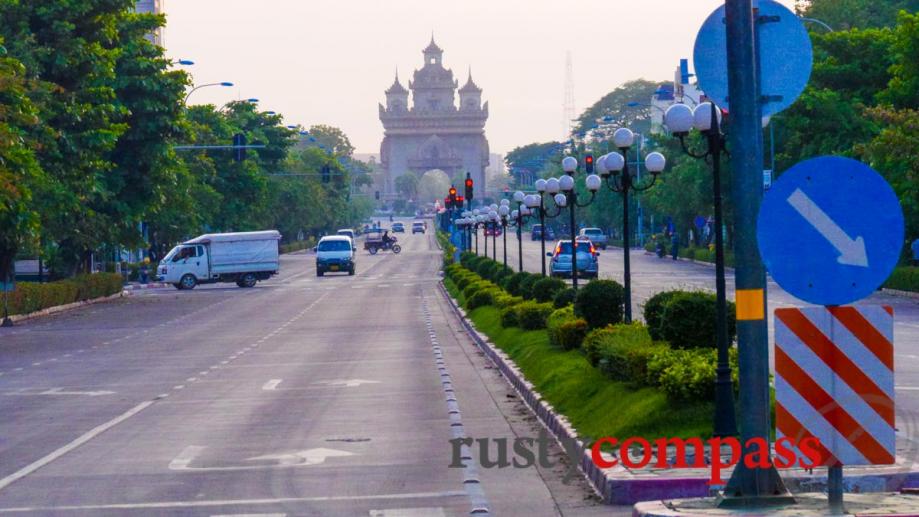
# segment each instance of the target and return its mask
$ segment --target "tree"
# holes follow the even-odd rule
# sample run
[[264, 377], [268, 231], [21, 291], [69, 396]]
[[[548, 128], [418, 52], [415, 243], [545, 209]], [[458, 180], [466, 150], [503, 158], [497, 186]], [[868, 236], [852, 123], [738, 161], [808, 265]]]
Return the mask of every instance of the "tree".
[[35, 90], [34, 100], [41, 110], [42, 128], [35, 135], [41, 138], [36, 157], [48, 180], [34, 195], [42, 221], [42, 234], [56, 244], [58, 267], [68, 271], [87, 265], [92, 250], [104, 241], [111, 228], [112, 221], [94, 210], [104, 204], [110, 195], [105, 184], [105, 176], [114, 166], [109, 156], [126, 127], [122, 120], [126, 113], [115, 102], [114, 73], [120, 50], [117, 46], [119, 24], [133, 6], [132, 0], [1, 1], [0, 33], [10, 53], [25, 65], [27, 76], [45, 83], [50, 87]]
[[419, 180], [416, 175], [409, 173], [398, 176], [395, 180], [394, 185], [397, 192], [405, 199], [416, 199], [418, 194], [418, 188]]
[[866, 28], [889, 27], [895, 25], [897, 18], [897, 13], [902, 10], [913, 12], [919, 11], [919, 0], [800, 0], [797, 6], [797, 11], [803, 16], [817, 19], [826, 23], [836, 31], [845, 31], [857, 28]]
[[28, 133], [38, 124], [37, 111], [29, 99], [28, 94], [33, 85], [24, 78], [25, 70], [20, 62], [11, 58], [0, 58], [0, 230], [0, 282], [4, 282], [12, 270], [12, 264], [20, 248], [34, 239], [38, 229], [38, 214], [32, 201], [32, 189], [41, 178], [42, 172], [32, 150], [34, 143]]
[[309, 135], [314, 138], [317, 144], [321, 145], [336, 155], [350, 158], [355, 150], [346, 134], [340, 129], [332, 126], [324, 125], [315, 125], [309, 128]]
[[578, 118], [572, 132], [572, 137], [585, 138], [598, 124], [609, 125], [615, 127], [627, 127], [638, 132], [647, 133], [650, 128], [650, 109], [641, 105], [631, 107], [629, 103], [634, 102], [645, 104], [649, 102], [660, 83], [639, 79], [626, 82], [609, 93], [584, 111]]

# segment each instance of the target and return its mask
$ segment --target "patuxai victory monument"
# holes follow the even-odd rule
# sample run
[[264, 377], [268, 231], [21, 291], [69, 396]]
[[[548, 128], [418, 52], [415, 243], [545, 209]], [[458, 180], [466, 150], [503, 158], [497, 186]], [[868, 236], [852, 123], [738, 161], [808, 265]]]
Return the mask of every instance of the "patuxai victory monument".
[[[404, 174], [416, 174], [419, 178], [429, 171], [442, 170], [452, 181], [469, 172], [474, 180], [477, 197], [485, 187], [485, 169], [489, 162], [489, 147], [484, 132], [484, 126], [488, 117], [488, 102], [482, 104], [482, 90], [474, 83], [470, 72], [466, 83], [460, 88], [451, 70], [444, 67], [442, 62], [443, 50], [437, 46], [432, 36], [430, 44], [423, 50], [424, 66], [415, 71], [407, 89], [401, 83], [397, 74], [393, 83], [385, 92], [387, 105], [379, 105], [379, 115], [384, 128], [384, 138], [381, 145], [381, 160], [385, 173], [385, 194], [390, 198], [396, 195], [395, 179]], [[459, 104], [455, 103], [458, 92]]]

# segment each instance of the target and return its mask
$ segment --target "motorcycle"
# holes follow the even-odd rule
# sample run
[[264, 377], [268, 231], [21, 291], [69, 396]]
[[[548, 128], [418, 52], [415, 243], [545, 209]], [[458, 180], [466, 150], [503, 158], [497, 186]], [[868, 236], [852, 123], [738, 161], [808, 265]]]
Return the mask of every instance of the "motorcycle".
[[390, 250], [395, 254], [401, 253], [401, 246], [396, 243], [397, 239], [396, 237], [391, 237], [389, 242], [385, 242], [381, 239], [372, 239], [368, 238], [365, 242], [365, 247], [370, 254], [374, 255], [379, 251], [384, 250], [382, 251]]

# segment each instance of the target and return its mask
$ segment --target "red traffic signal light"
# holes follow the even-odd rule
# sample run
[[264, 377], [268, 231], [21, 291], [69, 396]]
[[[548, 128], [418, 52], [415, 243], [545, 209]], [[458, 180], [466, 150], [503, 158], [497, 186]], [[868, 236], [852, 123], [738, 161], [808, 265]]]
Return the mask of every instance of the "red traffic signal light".
[[474, 185], [472, 178], [467, 178], [465, 181], [465, 187], [468, 189], [472, 189]]
[[591, 175], [594, 171], [594, 160], [593, 156], [589, 154], [585, 156], [585, 166], [586, 172]]
[[455, 201], [457, 204], [461, 206], [464, 201], [464, 197], [462, 196], [456, 196]]
[[456, 188], [451, 186], [449, 190], [449, 196], [451, 197], [455, 197], [457, 192]]

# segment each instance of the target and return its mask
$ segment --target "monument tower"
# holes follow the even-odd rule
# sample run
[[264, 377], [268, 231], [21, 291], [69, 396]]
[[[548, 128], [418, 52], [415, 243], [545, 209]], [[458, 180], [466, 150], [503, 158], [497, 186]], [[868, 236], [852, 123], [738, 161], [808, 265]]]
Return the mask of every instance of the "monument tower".
[[[423, 50], [424, 66], [415, 71], [407, 89], [401, 85], [397, 72], [393, 84], [385, 91], [386, 105], [379, 105], [379, 116], [384, 128], [384, 137], [381, 146], [381, 162], [385, 172], [385, 192], [387, 199], [394, 199], [397, 195], [394, 187], [396, 178], [404, 174], [416, 174], [419, 178], [430, 170], [442, 170], [452, 179], [469, 172], [475, 182], [475, 197], [481, 200], [485, 189], [485, 169], [489, 162], [489, 147], [483, 130], [488, 116], [488, 102], [482, 104], [482, 90], [473, 82], [470, 70], [466, 83], [460, 89], [451, 70], [444, 67], [442, 62], [443, 50], [438, 47], [432, 36], [430, 44]], [[455, 103], [458, 92], [459, 104]]]

